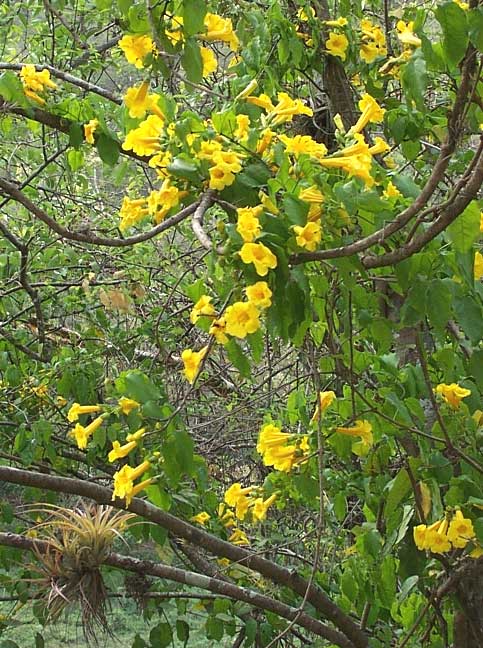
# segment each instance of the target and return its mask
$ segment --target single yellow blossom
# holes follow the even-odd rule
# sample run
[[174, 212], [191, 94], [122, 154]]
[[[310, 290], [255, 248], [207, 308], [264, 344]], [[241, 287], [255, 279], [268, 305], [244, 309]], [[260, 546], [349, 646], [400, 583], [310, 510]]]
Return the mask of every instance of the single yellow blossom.
[[257, 274], [264, 277], [268, 272], [268, 270], [277, 267], [277, 257], [266, 246], [261, 243], [244, 243], [239, 253], [242, 260], [245, 264], [254, 263]]
[[203, 66], [202, 73], [203, 78], [205, 78], [217, 70], [218, 64], [217, 58], [213, 51], [210, 48], [202, 47], [201, 46], [200, 51]]
[[279, 124], [292, 121], [293, 116], [303, 114], [310, 116], [313, 116], [313, 110], [310, 108], [304, 105], [300, 99], [291, 99], [289, 95], [284, 92], [277, 93], [278, 103], [273, 108], [268, 115], [268, 119], [271, 120], [273, 125], [279, 125]]
[[131, 441], [122, 446], [120, 444], [117, 440], [112, 442], [112, 449], [109, 453], [108, 457], [108, 461], [112, 463], [117, 460], [125, 457], [134, 449], [138, 446], [136, 441]]
[[205, 316], [211, 317], [215, 314], [215, 310], [213, 305], [211, 303], [212, 297], [206, 295], [202, 295], [196, 303], [193, 308], [190, 314], [190, 320], [192, 324], [196, 324], [196, 323], [200, 317]]
[[313, 416], [311, 420], [313, 422], [318, 420], [320, 413], [320, 409], [323, 413], [336, 399], [335, 391], [321, 391], [319, 394], [318, 405], [317, 403], [316, 409]]
[[360, 133], [368, 123], [377, 123], [383, 120], [385, 109], [381, 108], [374, 98], [366, 92], [358, 103], [359, 108], [362, 113], [355, 125], [351, 127], [349, 133], [353, 134], [356, 133]]
[[164, 116], [158, 105], [158, 96], [155, 94], [148, 94], [149, 88], [149, 81], [145, 81], [138, 86], [136, 86], [127, 88], [124, 97], [124, 102], [129, 111], [129, 116], [133, 118], [145, 118], [146, 112], [150, 111], [157, 115], [160, 119], [164, 121]]
[[245, 242], [251, 242], [259, 236], [261, 231], [261, 226], [258, 217], [263, 211], [263, 205], [253, 207], [237, 208], [237, 231]]
[[207, 41], [220, 41], [228, 43], [233, 52], [239, 48], [239, 41], [234, 31], [231, 19], [222, 17], [218, 15], [209, 12], [205, 15], [204, 24], [207, 32], [201, 35], [202, 38]]
[[341, 58], [342, 61], [345, 61], [346, 57], [346, 53], [349, 43], [348, 39], [344, 34], [340, 34], [333, 32], [329, 32], [329, 37], [326, 41], [325, 46], [327, 50], [332, 56]]
[[81, 424], [77, 423], [71, 433], [74, 437], [77, 443], [78, 449], [87, 449], [87, 444], [89, 439], [96, 430], [102, 425], [103, 421], [103, 416], [98, 417], [88, 425], [84, 427]]
[[139, 35], [135, 36], [131, 35], [125, 35], [118, 41], [118, 45], [124, 53], [127, 61], [139, 69], [143, 68], [143, 59], [154, 50], [154, 44], [150, 36], [144, 35]]
[[200, 366], [206, 354], [208, 347], [206, 346], [199, 351], [195, 352], [190, 349], [183, 350], [181, 357], [184, 365], [184, 374], [188, 381], [192, 384], [197, 376], [199, 371]]
[[483, 276], [483, 255], [478, 251], [476, 251], [474, 261], [474, 276], [475, 280], [480, 280]]
[[126, 442], [139, 441], [144, 435], [146, 430], [144, 427], [139, 429], [136, 432], [128, 434], [126, 438]]
[[309, 251], [314, 251], [320, 242], [321, 238], [321, 225], [317, 222], [309, 222], [304, 226], [292, 226], [296, 235], [296, 241], [299, 246], [304, 248]]
[[121, 219], [119, 226], [120, 231], [124, 232], [139, 223], [149, 214], [149, 210], [147, 206], [147, 201], [145, 198], [139, 199], [130, 199], [129, 197], [125, 196], [122, 203], [119, 214]]
[[383, 196], [390, 199], [393, 198], [397, 198], [402, 197], [402, 194], [392, 182], [390, 180], [386, 188], [383, 192]]
[[245, 293], [249, 302], [253, 303], [256, 308], [261, 309], [265, 309], [270, 307], [272, 302], [271, 300], [272, 292], [268, 285], [265, 281], [259, 281], [252, 285], [245, 287]]
[[366, 449], [370, 448], [373, 444], [372, 425], [366, 420], [356, 420], [354, 426], [350, 428], [346, 427], [337, 427], [336, 432], [346, 435], [351, 436], [357, 436], [361, 437], [362, 444], [364, 445]]
[[259, 312], [253, 303], [249, 301], [247, 302], [236, 302], [227, 308], [224, 316], [225, 320], [225, 329], [228, 334], [241, 339], [245, 338], [249, 334], [253, 333], [259, 329], [260, 325], [259, 316]]
[[249, 134], [250, 119], [248, 115], [242, 114], [238, 114], [236, 117], [237, 128], [235, 129], [234, 136], [237, 140], [243, 141], [247, 139]]
[[203, 526], [211, 519], [211, 516], [205, 511], [203, 511], [190, 518], [190, 521], [195, 522]]
[[233, 544], [240, 546], [249, 546], [250, 543], [245, 533], [239, 529], [237, 527], [228, 539]]
[[414, 22], [405, 23], [405, 22], [401, 20], [397, 22], [396, 27], [398, 32], [397, 36], [400, 42], [407, 46], [420, 47], [421, 45], [421, 39], [415, 35], [413, 30], [414, 26]]
[[466, 547], [467, 543], [475, 537], [475, 533], [471, 519], [467, 518], [465, 519], [461, 510], [456, 510], [454, 516], [451, 521], [447, 532], [447, 536], [454, 548], [462, 548]]
[[87, 123], [83, 125], [84, 131], [84, 137], [87, 143], [94, 144], [94, 134], [100, 122], [96, 119], [92, 119]]
[[274, 502], [276, 500], [277, 494], [274, 494], [265, 500], [261, 497], [256, 499], [252, 511], [253, 521], [262, 521], [266, 519], [267, 512], [269, 508]]
[[319, 204], [323, 203], [325, 199], [324, 196], [320, 190], [315, 184], [309, 187], [302, 190], [299, 195], [299, 199], [309, 203]]
[[441, 395], [448, 404], [450, 404], [453, 409], [458, 409], [460, 405], [462, 399], [467, 397], [467, 396], [471, 395], [471, 390], [461, 387], [457, 383], [445, 384], [443, 383], [438, 385], [435, 389], [436, 393]]
[[209, 330], [209, 334], [214, 336], [217, 343], [223, 345], [227, 344], [229, 340], [226, 334], [226, 322], [225, 317], [221, 317], [214, 320], [211, 325]]
[[125, 397], [121, 397], [118, 402], [120, 410], [123, 414], [127, 416], [135, 409], [140, 407], [140, 404], [136, 401], [132, 399]]
[[76, 422], [80, 415], [95, 413], [101, 411], [101, 405], [81, 405], [78, 403], [73, 403], [67, 414], [68, 422]]
[[136, 490], [135, 489], [133, 482], [146, 472], [150, 467], [150, 462], [146, 460], [135, 469], [128, 465], [125, 465], [118, 471], [114, 475], [114, 488], [112, 498], [114, 501], [116, 498], [125, 499], [127, 507], [129, 505], [133, 497], [141, 490], [141, 485], [144, 489], [150, 480], [146, 480], [140, 484]]

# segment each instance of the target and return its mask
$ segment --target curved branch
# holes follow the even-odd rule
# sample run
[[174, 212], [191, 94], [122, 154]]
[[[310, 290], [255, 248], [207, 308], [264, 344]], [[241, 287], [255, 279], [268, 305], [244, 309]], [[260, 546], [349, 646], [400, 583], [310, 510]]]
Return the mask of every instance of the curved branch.
[[408, 243], [399, 247], [393, 251], [379, 256], [366, 256], [361, 260], [365, 268], [373, 268], [396, 264], [421, 250], [424, 246], [432, 240], [458, 218], [471, 201], [474, 200], [483, 183], [483, 166], [480, 155], [480, 164], [477, 165], [466, 185], [452, 203], [442, 211], [441, 215], [421, 234], [413, 239]]
[[22, 205], [37, 218], [44, 223], [52, 230], [65, 239], [97, 245], [109, 247], [125, 247], [152, 239], [160, 233], [170, 228], [184, 220], [195, 211], [199, 204], [199, 200], [186, 207], [176, 214], [165, 220], [148, 231], [126, 238], [111, 238], [78, 232], [74, 232], [62, 226], [54, 219], [36, 205], [22, 192], [14, 185], [0, 177], [0, 190]]
[[[297, 609], [250, 589], [238, 586], [226, 581], [194, 572], [147, 560], [143, 560], [111, 552], [102, 563], [108, 566], [144, 575], [148, 575], [203, 589], [222, 596], [247, 603], [252, 606], [271, 612], [290, 621], [296, 620], [298, 625], [342, 648], [353, 648], [354, 644], [341, 633], [305, 613], [301, 614]], [[47, 552], [49, 548], [49, 542], [33, 540], [17, 534], [0, 532], [0, 544], [24, 550]]]
[[462, 78], [448, 122], [448, 137], [442, 147], [431, 174], [416, 200], [395, 219], [375, 232], [348, 245], [329, 249], [295, 254], [290, 257], [290, 262], [295, 265], [311, 261], [318, 261], [349, 256], [362, 252], [375, 245], [383, 243], [388, 237], [402, 229], [427, 203], [443, 178], [456, 147], [462, 130], [465, 107], [471, 88], [471, 77], [476, 65], [475, 50], [471, 44], [466, 54], [462, 72]]
[[222, 246], [214, 246], [212, 241], [203, 229], [203, 219], [206, 212], [215, 200], [213, 191], [209, 190], [202, 198], [193, 216], [192, 223], [192, 228], [195, 235], [202, 246], [206, 249], [210, 251], [214, 250], [221, 255], [225, 254], [225, 248]]
[[[308, 582], [292, 570], [282, 567], [259, 555], [241, 547], [236, 546], [186, 522], [144, 500], [135, 497], [126, 509], [166, 529], [173, 534], [205, 549], [215, 555], [227, 558], [258, 572], [280, 586], [287, 587], [302, 597], [309, 591], [307, 600], [349, 638], [356, 648], [366, 648], [368, 644], [368, 637], [351, 618], [335, 605], [317, 585], [313, 584], [308, 588]], [[117, 499], [112, 502], [112, 490], [97, 484], [75, 479], [33, 472], [0, 465], [0, 481], [46, 489], [51, 491], [82, 496], [104, 504], [108, 504], [116, 508], [124, 509], [124, 501]]]

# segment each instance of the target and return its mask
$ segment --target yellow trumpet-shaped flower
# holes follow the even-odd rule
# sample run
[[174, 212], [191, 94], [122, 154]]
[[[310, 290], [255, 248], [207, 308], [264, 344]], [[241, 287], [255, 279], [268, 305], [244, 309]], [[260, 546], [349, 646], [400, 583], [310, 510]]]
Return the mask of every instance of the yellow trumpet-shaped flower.
[[261, 497], [256, 499], [252, 511], [253, 521], [261, 521], [266, 519], [267, 512], [269, 508], [275, 501], [277, 497], [277, 494], [274, 494], [265, 500]]
[[320, 413], [320, 411], [324, 412], [333, 402], [336, 398], [334, 391], [321, 391], [319, 394], [318, 405], [317, 403], [316, 409], [312, 418], [312, 422], [318, 420]]
[[203, 526], [211, 519], [211, 516], [205, 511], [203, 511], [195, 515], [190, 518], [190, 521], [195, 522]]
[[109, 453], [108, 457], [108, 461], [112, 463], [117, 460], [125, 457], [137, 446], [137, 442], [133, 440], [121, 446], [117, 440], [112, 442], [112, 449]]
[[197, 376], [199, 371], [200, 366], [204, 357], [209, 347], [205, 346], [200, 351], [196, 352], [189, 349], [184, 350], [181, 356], [184, 366], [184, 374], [188, 381], [192, 384]]
[[126, 465], [114, 474], [114, 489], [112, 499], [113, 501], [116, 497], [126, 500], [126, 506], [130, 504], [132, 498], [141, 490], [146, 487], [151, 480], [146, 480], [135, 487], [133, 482], [146, 472], [150, 467], [150, 462], [146, 460], [136, 468]]
[[83, 125], [84, 131], [84, 137], [87, 143], [94, 144], [94, 134], [100, 122], [96, 119], [92, 119], [87, 123]]
[[304, 226], [292, 226], [296, 235], [296, 241], [299, 246], [311, 251], [315, 250], [320, 242], [322, 229], [319, 222], [309, 222]]
[[261, 226], [258, 217], [263, 211], [263, 206], [261, 205], [255, 207], [246, 207], [237, 209], [237, 230], [245, 242], [251, 242], [259, 236], [261, 231]]
[[349, 133], [352, 134], [360, 133], [365, 128], [368, 123], [377, 123], [382, 121], [385, 113], [385, 109], [381, 108], [374, 98], [366, 92], [358, 103], [359, 108], [362, 113], [355, 125], [351, 127]]
[[253, 491], [253, 487], [242, 487], [240, 483], [236, 482], [229, 487], [225, 493], [224, 498], [225, 503], [229, 506], [234, 507], [240, 499], [245, 497]]
[[253, 263], [255, 267], [257, 274], [264, 277], [268, 272], [268, 270], [277, 267], [277, 258], [271, 251], [271, 250], [261, 243], [244, 243], [239, 253], [242, 260], [245, 264]]
[[467, 397], [467, 396], [471, 395], [471, 390], [461, 387], [457, 383], [446, 384], [442, 383], [437, 386], [435, 390], [436, 393], [441, 395], [448, 404], [450, 404], [453, 409], [458, 409], [460, 405], [462, 399]]
[[407, 46], [420, 47], [421, 45], [421, 39], [415, 35], [413, 30], [414, 26], [414, 22], [405, 23], [404, 21], [400, 20], [396, 25], [397, 30], [398, 32], [397, 36], [400, 42]]
[[206, 295], [202, 295], [196, 303], [193, 308], [190, 314], [190, 319], [191, 323], [196, 324], [196, 323], [200, 317], [205, 316], [212, 317], [215, 313], [215, 308], [211, 303], [212, 297]]
[[69, 410], [67, 414], [67, 418], [69, 422], [76, 422], [81, 415], [95, 413], [101, 411], [101, 405], [81, 405], [78, 403], [74, 403]]
[[229, 340], [226, 334], [226, 322], [225, 317], [220, 317], [212, 322], [209, 330], [209, 334], [214, 336], [217, 343], [222, 345], [227, 344]]
[[480, 280], [483, 276], [483, 255], [478, 251], [476, 251], [474, 261], [474, 276], [475, 280]]
[[135, 441], [135, 442], [139, 441], [144, 435], [146, 430], [144, 427], [139, 429], [136, 432], [128, 434], [125, 441], [130, 442]]
[[103, 416], [98, 417], [88, 425], [84, 427], [81, 424], [77, 423], [71, 433], [74, 437], [77, 443], [78, 449], [86, 449], [89, 439], [96, 430], [102, 425], [103, 421]]
[[244, 532], [237, 528], [236, 528], [228, 539], [231, 543], [240, 546], [249, 546], [250, 544], [249, 540]]
[[309, 116], [313, 116], [313, 110], [310, 108], [304, 105], [300, 99], [291, 99], [287, 93], [283, 92], [277, 94], [278, 102], [273, 108], [269, 114], [267, 119], [271, 120], [273, 125], [278, 125], [282, 123], [292, 121], [293, 117], [296, 115], [304, 114]]
[[249, 334], [256, 332], [260, 326], [259, 316], [259, 312], [256, 307], [251, 301], [246, 302], [237, 302], [231, 305], [227, 308], [224, 316], [225, 322], [225, 329], [228, 334], [241, 339], [245, 338]]
[[222, 17], [216, 14], [210, 13], [206, 13], [204, 20], [204, 25], [206, 29], [206, 32], [200, 36], [207, 41], [220, 41], [228, 43], [233, 52], [239, 48], [239, 41], [233, 29], [233, 25], [231, 19]]
[[319, 204], [323, 203], [325, 199], [324, 196], [318, 187], [314, 185], [310, 187], [306, 188], [301, 191], [299, 195], [299, 199], [312, 204]]
[[154, 44], [150, 36], [144, 35], [132, 36], [134, 35], [125, 35], [118, 41], [118, 45], [124, 53], [127, 61], [139, 69], [143, 68], [143, 59], [154, 50]]
[[151, 111], [164, 121], [164, 116], [158, 105], [158, 96], [154, 94], [149, 94], [149, 81], [145, 81], [139, 86], [131, 87], [127, 89], [124, 98], [124, 102], [129, 111], [129, 116], [133, 118], [144, 118], [146, 112]]
[[450, 523], [447, 533], [447, 537], [455, 548], [465, 548], [469, 541], [475, 538], [475, 534], [472, 521], [468, 518], [465, 518], [460, 510], [456, 510], [455, 514]]
[[140, 404], [136, 401], [132, 399], [125, 397], [121, 397], [118, 402], [120, 410], [124, 415], [128, 416], [132, 410], [140, 407]]
[[334, 32], [330, 32], [329, 37], [325, 44], [326, 49], [332, 56], [341, 58], [342, 61], [345, 61], [346, 57], [346, 53], [349, 43], [347, 37], [343, 34], [339, 34]]
[[252, 285], [245, 287], [245, 293], [249, 302], [251, 302], [256, 308], [261, 309], [265, 309], [270, 307], [272, 302], [271, 300], [272, 292], [268, 285], [265, 281], [259, 281]]
[[210, 48], [202, 47], [201, 46], [200, 51], [203, 66], [202, 70], [202, 74], [203, 78], [208, 76], [217, 70], [218, 62], [215, 53]]
[[336, 432], [346, 435], [351, 436], [357, 436], [361, 437], [361, 440], [364, 450], [368, 450], [373, 444], [372, 425], [366, 420], [356, 420], [355, 425], [349, 428], [347, 427], [337, 427]]

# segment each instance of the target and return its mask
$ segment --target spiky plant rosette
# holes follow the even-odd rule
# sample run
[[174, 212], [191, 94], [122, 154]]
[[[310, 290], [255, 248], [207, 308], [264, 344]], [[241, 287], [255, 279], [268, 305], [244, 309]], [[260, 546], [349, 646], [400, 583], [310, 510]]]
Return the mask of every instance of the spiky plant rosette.
[[112, 635], [107, 618], [109, 607], [108, 594], [100, 568], [109, 554], [116, 539], [123, 539], [122, 534], [127, 528], [129, 520], [136, 516], [123, 511], [116, 511], [111, 507], [81, 503], [79, 507], [70, 509], [48, 504], [33, 508], [29, 508], [27, 512], [49, 516], [45, 520], [38, 523], [31, 530], [42, 543], [37, 545], [34, 550], [38, 563], [32, 567], [34, 571], [40, 572], [41, 577], [35, 581], [45, 602], [47, 622], [54, 622], [58, 620], [63, 611], [77, 603], [80, 607], [83, 632], [88, 643], [97, 643], [97, 635], [98, 631]]

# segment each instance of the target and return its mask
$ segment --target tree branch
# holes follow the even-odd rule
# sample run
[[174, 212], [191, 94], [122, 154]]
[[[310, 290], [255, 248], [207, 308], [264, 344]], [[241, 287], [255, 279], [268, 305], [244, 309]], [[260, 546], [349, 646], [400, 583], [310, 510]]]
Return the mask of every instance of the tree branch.
[[[166, 529], [173, 534], [205, 549], [215, 555], [227, 558], [258, 572], [278, 585], [289, 588], [303, 598], [307, 590], [308, 582], [292, 570], [280, 566], [248, 550], [225, 541], [139, 498], [134, 498], [126, 509]], [[112, 489], [78, 479], [55, 476], [0, 465], [0, 481], [46, 489], [51, 491], [82, 496], [104, 504], [109, 504], [116, 508], [124, 510], [123, 501], [118, 499], [112, 501]], [[368, 644], [368, 637], [347, 614], [331, 601], [317, 585], [311, 584], [307, 600], [349, 638], [356, 648], [366, 648]]]

